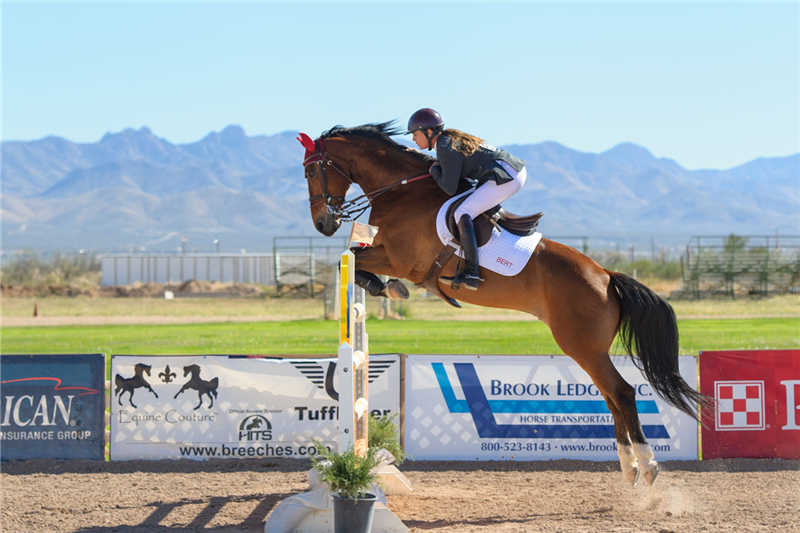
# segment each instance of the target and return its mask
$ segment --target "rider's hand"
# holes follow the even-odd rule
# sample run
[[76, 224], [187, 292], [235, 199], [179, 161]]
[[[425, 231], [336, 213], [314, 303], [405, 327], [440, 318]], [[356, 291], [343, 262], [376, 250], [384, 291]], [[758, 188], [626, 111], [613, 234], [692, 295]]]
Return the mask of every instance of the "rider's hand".
[[434, 179], [437, 180], [441, 178], [442, 172], [442, 168], [440, 163], [438, 162], [434, 162], [429, 169], [429, 172]]

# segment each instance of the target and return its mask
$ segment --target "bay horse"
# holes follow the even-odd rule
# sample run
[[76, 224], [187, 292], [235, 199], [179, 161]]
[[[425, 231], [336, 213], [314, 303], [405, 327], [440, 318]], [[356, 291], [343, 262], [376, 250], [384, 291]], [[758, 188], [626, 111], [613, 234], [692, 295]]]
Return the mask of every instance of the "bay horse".
[[152, 393], [158, 398], [158, 394], [154, 391], [143, 375], [145, 372], [149, 377], [151, 373], [151, 366], [141, 363], [137, 363], [134, 368], [134, 376], [130, 378], [125, 378], [118, 374], [115, 375], [115, 394], [118, 398], [118, 402], [121, 407], [122, 403], [121, 397], [124, 392], [129, 392], [129, 404], [135, 408], [138, 407], [131, 401], [136, 388], [144, 387]]
[[[649, 288], [623, 273], [608, 271], [589, 257], [570, 247], [543, 237], [524, 269], [516, 276], [504, 276], [481, 268], [481, 277], [485, 280], [477, 291], [456, 290], [438, 281], [437, 292], [453, 304], [456, 298], [482, 306], [514, 309], [535, 315], [549, 327], [558, 346], [584, 369], [601, 393], [613, 417], [622, 477], [635, 487], [640, 475], [651, 486], [660, 470], [642, 429], [636, 405], [634, 388], [623, 379], [609, 358], [609, 350], [618, 333], [622, 344], [659, 396], [697, 420], [697, 403], [705, 399], [685, 382], [678, 369], [678, 328], [673, 308]], [[314, 140], [303, 133], [297, 138], [306, 149], [304, 165], [314, 228], [328, 237], [335, 233], [343, 221], [352, 220], [370, 207], [369, 224], [380, 227], [371, 247], [353, 249], [356, 259], [356, 282], [374, 294], [392, 297], [407, 297], [407, 291], [398, 290], [399, 280], [389, 280], [393, 287], [381, 286], [376, 290], [377, 273], [422, 284], [443, 246], [437, 235], [435, 225], [438, 210], [448, 198], [427, 172], [435, 159], [397, 143], [390, 136], [402, 133], [392, 121], [349, 128], [335, 126]], [[346, 203], [345, 195], [352, 184], [358, 184], [364, 195]], [[440, 273], [451, 276], [455, 274], [456, 261], [447, 262]]]

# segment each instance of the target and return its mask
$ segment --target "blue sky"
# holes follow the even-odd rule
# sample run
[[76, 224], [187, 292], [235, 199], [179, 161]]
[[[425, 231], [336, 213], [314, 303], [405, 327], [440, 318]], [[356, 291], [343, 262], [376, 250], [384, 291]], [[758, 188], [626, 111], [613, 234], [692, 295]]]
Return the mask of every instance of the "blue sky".
[[351, 125], [395, 119], [403, 123], [419, 106], [439, 109], [448, 125], [480, 135], [493, 144], [529, 143], [553, 140], [582, 151], [601, 152], [621, 142], [635, 142], [688, 168], [728, 168], [758, 157], [800, 152], [800, 10], [797, 2], [544, 3], [540, 2], [294, 2], [29, 2], [2, 2], [2, 139], [29, 140], [55, 134], [78, 142], [96, 142], [105, 132], [147, 126], [157, 135], [176, 143], [194, 141], [229, 124], [241, 124], [250, 135], [300, 129], [315, 136], [335, 124]]

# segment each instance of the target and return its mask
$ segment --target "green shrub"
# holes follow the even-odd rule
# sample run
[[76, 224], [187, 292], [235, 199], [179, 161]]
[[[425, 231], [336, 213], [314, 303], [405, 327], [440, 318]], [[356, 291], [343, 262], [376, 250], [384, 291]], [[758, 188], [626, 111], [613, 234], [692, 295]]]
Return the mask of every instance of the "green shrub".
[[342, 497], [354, 499], [368, 489], [376, 477], [372, 470], [378, 463], [374, 449], [370, 448], [365, 458], [358, 456], [352, 449], [344, 453], [337, 453], [330, 450], [323, 444], [315, 442], [319, 455], [312, 459], [313, 468], [320, 473], [320, 479], [328, 485], [331, 491], [337, 493]]
[[411, 307], [407, 303], [403, 302], [404, 303], [395, 303], [395, 313], [399, 316], [403, 318], [410, 318], [412, 314], [411, 311]]
[[610, 270], [625, 273], [632, 276], [635, 272], [637, 278], [655, 278], [669, 280], [677, 279], [681, 277], [681, 265], [679, 259], [671, 260], [636, 259], [631, 261], [629, 255], [621, 252], [598, 252], [590, 254], [592, 258], [604, 267]]
[[4, 285], [17, 286], [32, 286], [68, 284], [83, 280], [88, 276], [101, 273], [101, 262], [94, 253], [67, 254], [59, 253], [54, 254], [49, 260], [44, 260], [35, 252], [28, 251], [12, 257], [0, 269], [0, 279]]
[[368, 429], [368, 445], [370, 449], [378, 449], [383, 448], [390, 452], [395, 457], [397, 466], [405, 460], [404, 452], [399, 442], [399, 429], [395, 421], [397, 414], [395, 414], [379, 417], [372, 415], [369, 416]]

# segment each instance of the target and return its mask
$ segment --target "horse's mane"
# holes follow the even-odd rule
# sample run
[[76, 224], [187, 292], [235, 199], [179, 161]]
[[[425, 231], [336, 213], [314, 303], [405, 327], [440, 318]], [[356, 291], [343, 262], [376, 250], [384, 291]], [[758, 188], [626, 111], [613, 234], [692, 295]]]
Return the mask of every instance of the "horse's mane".
[[340, 125], [337, 125], [322, 133], [319, 139], [323, 139], [335, 136], [350, 137], [354, 136], [376, 140], [381, 142], [391, 149], [408, 155], [412, 155], [421, 161], [429, 165], [433, 160], [433, 158], [394, 141], [390, 136], [403, 134], [404, 130], [398, 126], [394, 120], [385, 122], [365, 124], [348, 128]]

